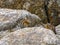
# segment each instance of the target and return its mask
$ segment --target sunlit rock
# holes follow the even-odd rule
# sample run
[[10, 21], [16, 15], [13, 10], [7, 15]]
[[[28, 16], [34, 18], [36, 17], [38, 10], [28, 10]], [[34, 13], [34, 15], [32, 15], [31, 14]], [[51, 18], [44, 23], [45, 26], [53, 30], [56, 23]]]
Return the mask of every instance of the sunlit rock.
[[39, 27], [31, 27], [33, 28], [28, 28], [20, 29], [7, 35], [0, 40], [0, 45], [57, 45], [56, 42], [57, 44], [56, 40], [57, 42], [57, 37], [56, 36], [51, 30]]

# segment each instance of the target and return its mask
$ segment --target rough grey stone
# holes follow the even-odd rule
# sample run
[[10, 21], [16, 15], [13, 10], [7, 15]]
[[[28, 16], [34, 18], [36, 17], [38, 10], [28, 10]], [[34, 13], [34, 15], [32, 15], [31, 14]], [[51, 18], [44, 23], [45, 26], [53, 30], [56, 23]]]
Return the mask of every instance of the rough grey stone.
[[57, 34], [60, 35], [60, 25], [59, 25], [55, 27], [56, 31]]
[[0, 40], [0, 45], [56, 45], [57, 42], [55, 41], [57, 41], [57, 37], [56, 36], [51, 30], [39, 27], [31, 27], [33, 28], [28, 28], [20, 29], [7, 35]]
[[60, 35], [56, 34], [57, 39], [58, 37], [57, 44], [58, 45], [60, 45]]
[[32, 14], [29, 12], [25, 10], [18, 10], [6, 9], [0, 9], [0, 30], [5, 30], [10, 29], [16, 27], [17, 24], [17, 26], [22, 28], [23, 27], [33, 27], [35, 25], [40, 23], [41, 21], [41, 20], [37, 15], [33, 14]]

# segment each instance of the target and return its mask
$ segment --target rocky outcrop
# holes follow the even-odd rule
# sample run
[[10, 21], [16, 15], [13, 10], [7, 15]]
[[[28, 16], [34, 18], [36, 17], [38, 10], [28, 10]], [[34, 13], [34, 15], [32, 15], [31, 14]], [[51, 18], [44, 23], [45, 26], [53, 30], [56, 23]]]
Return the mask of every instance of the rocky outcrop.
[[60, 35], [60, 25], [59, 25], [55, 27], [56, 31], [57, 34]]
[[31, 14], [31, 13], [25, 10], [18, 10], [6, 9], [0, 9], [0, 30], [6, 30], [11, 29], [17, 27], [22, 27], [20, 28], [28, 27], [32, 27], [36, 25], [41, 23], [41, 19], [36, 15], [35, 14]]
[[[60, 45], [60, 1], [58, 0], [0, 0], [0, 45]], [[10, 9], [5, 9], [8, 8]]]
[[57, 41], [57, 45], [60, 45], [60, 25], [56, 26], [55, 30], [56, 28], [56, 35], [58, 39]]
[[7, 35], [0, 40], [0, 45], [57, 45], [56, 42], [57, 44], [56, 40], [57, 42], [57, 37], [56, 36], [51, 30], [39, 27], [31, 27], [33, 28], [28, 28], [20, 29]]
[[1, 8], [5, 8], [18, 9], [23, 9], [27, 10], [32, 13], [37, 15], [41, 18], [44, 23], [48, 22], [47, 21], [46, 17], [47, 19], [45, 12], [44, 6], [45, 4], [44, 5], [45, 1], [43, 0], [0, 0], [1, 1], [0, 6]]
[[10, 10], [6, 9], [0, 9], [0, 30], [4, 30], [14, 27], [16, 24], [17, 19], [18, 21], [19, 16], [16, 10], [13, 10], [15, 11], [8, 9]]
[[0, 39], [2, 39], [2, 38], [12, 32], [8, 31], [10, 30], [6, 30], [4, 31], [0, 31]]

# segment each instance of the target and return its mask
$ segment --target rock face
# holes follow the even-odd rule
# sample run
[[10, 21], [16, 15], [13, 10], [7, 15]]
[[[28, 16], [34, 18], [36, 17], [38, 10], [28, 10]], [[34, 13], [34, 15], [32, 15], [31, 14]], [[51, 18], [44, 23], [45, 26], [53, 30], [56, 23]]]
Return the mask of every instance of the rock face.
[[56, 35], [58, 39], [57, 41], [57, 45], [60, 45], [60, 25], [56, 26], [55, 30], [56, 28]]
[[18, 10], [6, 9], [0, 9], [0, 30], [5, 30], [13, 28], [17, 26], [22, 28], [25, 27], [32, 27], [38, 24], [40, 24], [41, 20], [39, 17], [34, 14], [32, 14], [25, 10]]
[[6, 30], [4, 31], [0, 31], [0, 39], [2, 39], [2, 38], [12, 32], [8, 31], [10, 30]]
[[60, 45], [60, 35], [57, 34], [56, 37], [58, 38], [57, 43], [57, 45]]
[[[0, 45], [60, 45], [60, 0], [0, 0]], [[10, 9], [5, 9], [8, 8]]]
[[0, 45], [58, 45], [56, 43], [57, 39], [55, 35], [51, 30], [39, 27], [31, 27], [33, 28], [28, 28], [20, 29], [7, 35], [0, 40]]
[[60, 25], [56, 26], [55, 30], [56, 28], [56, 32], [59, 36], [60, 34]]
[[19, 16], [16, 10], [12, 11], [14, 10], [2, 9], [0, 9], [0, 30], [4, 30], [14, 27], [16, 24], [17, 19], [18, 21]]

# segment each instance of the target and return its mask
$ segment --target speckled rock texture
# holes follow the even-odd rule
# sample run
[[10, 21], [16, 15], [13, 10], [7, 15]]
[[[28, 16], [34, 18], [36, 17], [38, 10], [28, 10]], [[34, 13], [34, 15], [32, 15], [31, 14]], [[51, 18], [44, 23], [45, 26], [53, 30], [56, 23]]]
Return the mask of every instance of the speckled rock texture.
[[60, 35], [60, 25], [59, 25], [55, 27], [56, 31], [57, 34]]
[[10, 33], [12, 33], [8, 30], [4, 31], [0, 31], [0, 39], [2, 39], [2, 38]]
[[32, 27], [41, 23], [41, 19], [36, 15], [35, 14], [31, 14], [31, 13], [25, 10], [18, 10], [6, 9], [0, 9], [0, 30], [6, 30], [11, 29], [17, 27], [22, 27], [20, 28], [28, 27]]
[[58, 38], [57, 43], [57, 45], [60, 45], [60, 35], [57, 34], [56, 37]]
[[31, 27], [33, 28], [28, 28], [20, 29], [7, 35], [0, 40], [0, 45], [58, 45], [56, 44], [57, 42], [56, 43], [57, 39], [56, 36], [51, 30], [39, 27]]
[[58, 39], [57, 41], [57, 45], [60, 45], [60, 25], [56, 26], [55, 30], [56, 28], [56, 35]]
[[0, 0], [0, 45], [60, 45], [60, 0]]

